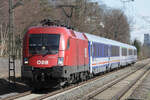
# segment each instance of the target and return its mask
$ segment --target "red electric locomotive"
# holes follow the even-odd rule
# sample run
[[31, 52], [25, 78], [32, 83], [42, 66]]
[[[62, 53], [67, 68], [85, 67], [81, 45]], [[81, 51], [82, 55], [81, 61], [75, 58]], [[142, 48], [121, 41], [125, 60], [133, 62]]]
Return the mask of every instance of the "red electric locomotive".
[[80, 79], [86, 79], [86, 77], [89, 72], [89, 64], [88, 45], [88, 41], [86, 36], [82, 33], [76, 32], [72, 30], [65, 27], [55, 26], [42, 26], [38, 27], [35, 27], [29, 28], [27, 32], [24, 37], [23, 44], [23, 65], [21, 70], [22, 78], [25, 79], [29, 79], [36, 83], [52, 81], [50, 80], [54, 79], [58, 79], [61, 81], [70, 82], [70, 83]]

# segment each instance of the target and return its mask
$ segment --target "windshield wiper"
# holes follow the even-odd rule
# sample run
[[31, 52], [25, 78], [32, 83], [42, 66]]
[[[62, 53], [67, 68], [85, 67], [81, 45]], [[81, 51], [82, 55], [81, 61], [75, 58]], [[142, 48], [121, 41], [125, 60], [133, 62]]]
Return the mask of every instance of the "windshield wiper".
[[49, 55], [52, 54], [57, 54], [58, 52], [58, 50], [54, 50], [56, 51], [49, 51], [41, 56], [43, 56], [43, 57], [49, 54]]
[[44, 54], [41, 55], [44, 57], [49, 54], [49, 51], [48, 51]]

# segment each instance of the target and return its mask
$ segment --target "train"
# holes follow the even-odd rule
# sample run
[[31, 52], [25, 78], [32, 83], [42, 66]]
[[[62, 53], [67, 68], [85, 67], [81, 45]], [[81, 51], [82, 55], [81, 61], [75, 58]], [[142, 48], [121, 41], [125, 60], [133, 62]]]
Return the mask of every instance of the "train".
[[95, 75], [100, 74], [98, 73], [109, 71], [120, 67], [135, 63], [137, 60], [137, 50], [134, 46], [116, 41], [87, 33], [74, 31], [74, 30], [67, 27], [55, 25], [46, 25], [44, 26], [38, 26], [30, 27], [26, 33], [25, 33], [23, 41], [23, 63], [21, 69], [21, 77], [26, 81], [34, 83], [37, 85], [42, 86], [42, 84], [49, 83], [53, 80], [56, 80], [52, 82], [56, 82], [61, 83], [67, 84], [65, 83], [72, 83], [76, 82], [80, 80], [83, 81], [94, 76]]

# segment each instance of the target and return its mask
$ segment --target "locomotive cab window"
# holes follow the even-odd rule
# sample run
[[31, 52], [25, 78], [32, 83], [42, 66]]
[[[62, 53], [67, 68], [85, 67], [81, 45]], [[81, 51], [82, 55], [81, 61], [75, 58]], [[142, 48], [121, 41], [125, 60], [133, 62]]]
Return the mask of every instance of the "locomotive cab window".
[[32, 54], [54, 54], [58, 53], [59, 47], [60, 35], [58, 34], [30, 34], [29, 39], [29, 53]]

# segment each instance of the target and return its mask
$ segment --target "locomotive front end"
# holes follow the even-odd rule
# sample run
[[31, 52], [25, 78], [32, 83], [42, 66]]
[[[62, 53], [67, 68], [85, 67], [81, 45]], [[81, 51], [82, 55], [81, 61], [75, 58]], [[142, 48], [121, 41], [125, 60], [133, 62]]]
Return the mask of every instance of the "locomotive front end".
[[52, 78], [59, 78], [63, 75], [61, 67], [62, 66], [64, 65], [64, 57], [65, 43], [65, 39], [63, 34], [61, 34], [61, 32], [63, 33], [63, 30], [55, 28], [33, 28], [28, 31], [24, 38], [23, 49], [23, 65], [21, 70], [22, 78], [24, 79], [28, 79], [34, 82], [46, 82], [52, 80]]

